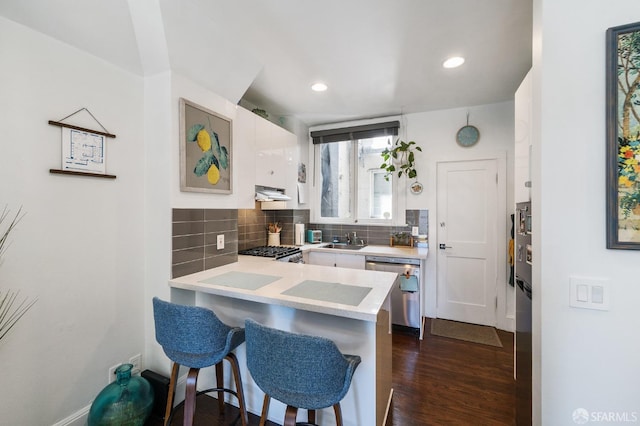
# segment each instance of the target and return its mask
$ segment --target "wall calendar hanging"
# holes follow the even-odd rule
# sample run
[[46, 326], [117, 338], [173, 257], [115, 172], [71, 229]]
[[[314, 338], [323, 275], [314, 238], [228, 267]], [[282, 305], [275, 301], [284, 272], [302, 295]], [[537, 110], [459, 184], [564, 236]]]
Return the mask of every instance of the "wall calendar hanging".
[[[61, 169], [50, 169], [50, 173], [57, 174], [63, 174], [87, 176], [115, 179], [115, 175], [106, 174], [106, 138], [115, 138], [116, 136], [108, 132], [105, 128], [86, 107], [81, 109], [57, 121], [49, 120], [48, 124], [60, 127], [62, 128], [61, 144]], [[101, 127], [103, 131], [97, 131], [65, 123], [63, 121], [81, 112], [86, 111], [97, 124]]]

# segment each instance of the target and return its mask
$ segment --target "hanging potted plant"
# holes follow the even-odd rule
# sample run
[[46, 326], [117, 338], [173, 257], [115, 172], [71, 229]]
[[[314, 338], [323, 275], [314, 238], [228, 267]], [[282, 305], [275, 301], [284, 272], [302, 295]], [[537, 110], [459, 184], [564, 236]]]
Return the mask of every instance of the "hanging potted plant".
[[398, 139], [393, 146], [389, 146], [382, 151], [381, 154], [383, 162], [380, 168], [386, 171], [385, 179], [388, 181], [390, 176], [396, 172], [399, 179], [404, 173], [408, 178], [417, 179], [417, 172], [415, 168], [415, 161], [414, 150], [422, 152], [422, 149], [413, 141], [406, 142]]

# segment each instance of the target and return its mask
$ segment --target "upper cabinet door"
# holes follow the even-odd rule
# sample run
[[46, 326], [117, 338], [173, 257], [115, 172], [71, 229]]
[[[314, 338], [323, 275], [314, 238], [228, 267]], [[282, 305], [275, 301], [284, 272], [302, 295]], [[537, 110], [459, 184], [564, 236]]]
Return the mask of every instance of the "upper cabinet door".
[[234, 182], [233, 191], [238, 194], [238, 208], [247, 209], [251, 209], [255, 208], [255, 187], [256, 159], [255, 154], [256, 150], [255, 135], [255, 114], [243, 108], [238, 108], [234, 122], [233, 135], [233, 160]]
[[255, 121], [256, 161], [255, 171], [256, 175], [256, 185], [285, 189], [285, 193], [295, 200], [297, 194], [296, 191], [298, 155], [297, 137], [292, 133], [263, 118], [256, 116]]
[[530, 70], [516, 92], [515, 97], [515, 136], [514, 169], [514, 203], [530, 201], [530, 156], [532, 140], [532, 81], [531, 72]]

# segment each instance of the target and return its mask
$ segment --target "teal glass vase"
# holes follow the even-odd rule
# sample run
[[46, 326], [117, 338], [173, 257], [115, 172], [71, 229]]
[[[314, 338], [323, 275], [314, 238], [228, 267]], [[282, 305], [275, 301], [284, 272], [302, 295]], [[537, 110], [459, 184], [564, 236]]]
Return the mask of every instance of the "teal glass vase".
[[149, 382], [142, 377], [131, 376], [132, 364], [122, 364], [116, 370], [116, 381], [105, 387], [97, 396], [91, 406], [88, 419], [88, 426], [143, 426], [152, 411], [154, 400], [153, 390]]

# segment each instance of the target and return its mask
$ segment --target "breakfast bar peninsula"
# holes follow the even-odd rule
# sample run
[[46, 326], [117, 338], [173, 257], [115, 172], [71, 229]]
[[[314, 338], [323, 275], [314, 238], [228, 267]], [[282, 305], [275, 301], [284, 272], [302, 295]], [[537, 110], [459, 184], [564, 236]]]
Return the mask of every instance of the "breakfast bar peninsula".
[[[390, 292], [397, 278], [395, 273], [371, 271], [282, 262], [240, 255], [237, 262], [216, 268], [169, 280], [171, 299], [177, 303], [193, 304], [211, 309], [226, 323], [232, 326], [244, 326], [245, 319], [251, 318], [267, 326], [298, 333], [326, 337], [334, 341], [342, 353], [358, 355], [363, 359], [356, 371], [349, 391], [341, 403], [345, 426], [374, 425], [380, 426], [385, 424], [393, 391], [391, 385], [392, 363], [391, 357]], [[235, 350], [240, 364], [247, 406], [250, 412], [260, 413], [263, 395], [246, 368], [245, 344]], [[269, 419], [279, 424], [283, 422], [285, 406], [272, 399]], [[335, 425], [333, 409], [318, 410], [318, 424]], [[202, 372], [199, 389], [215, 383], [214, 369]], [[225, 386], [232, 386], [229, 372], [225, 370]], [[232, 398], [229, 403], [237, 404]]]

